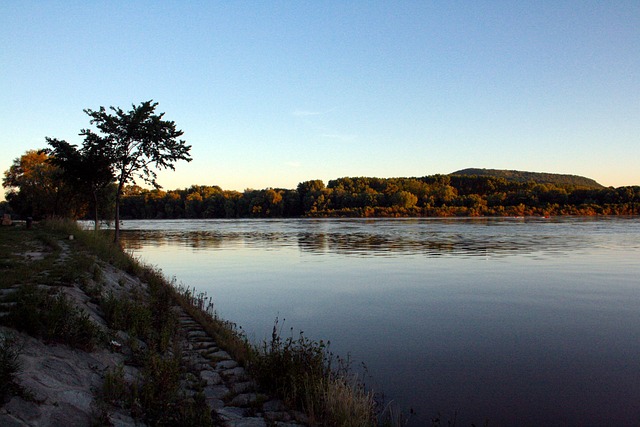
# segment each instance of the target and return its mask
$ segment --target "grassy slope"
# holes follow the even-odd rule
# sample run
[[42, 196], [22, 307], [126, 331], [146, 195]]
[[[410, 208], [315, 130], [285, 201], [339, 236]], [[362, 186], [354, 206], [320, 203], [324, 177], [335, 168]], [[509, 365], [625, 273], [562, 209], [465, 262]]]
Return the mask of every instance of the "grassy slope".
[[[128, 318], [113, 317], [117, 307], [127, 302], [124, 313], [133, 311], [126, 299], [114, 299], [112, 295], [101, 295], [93, 287], [93, 279], [99, 279], [95, 264], [98, 259], [139, 278], [150, 287], [150, 301], [141, 301], [142, 306], [134, 310], [147, 313], [149, 307], [154, 315], [168, 311], [154, 308], [149, 304], [169, 305], [167, 298], [180, 305], [197, 320], [212, 337], [241, 363], [271, 392], [307, 413], [312, 424], [354, 426], [391, 425], [389, 414], [376, 418], [378, 408], [371, 392], [366, 392], [350, 373], [332, 370], [324, 344], [311, 341], [303, 337], [284, 339], [274, 333], [272, 341], [261, 345], [252, 345], [230, 324], [218, 318], [207, 295], [197, 295], [192, 290], [176, 287], [165, 280], [161, 273], [138, 262], [110, 243], [108, 238], [79, 230], [74, 224], [66, 222], [54, 222], [28, 230], [23, 227], [3, 227], [0, 231], [0, 289], [17, 286], [30, 290], [18, 304], [19, 323], [32, 312], [41, 317], [35, 324], [40, 328], [25, 332], [50, 341], [63, 343], [88, 351], [94, 346], [106, 346], [107, 334], [87, 327], [87, 318], [73, 306], [67, 305], [55, 311], [60, 318], [69, 318], [72, 323], [79, 323], [90, 333], [79, 336], [77, 330], [66, 326], [50, 331], [45, 327], [58, 321], [47, 317], [51, 315], [51, 298], [38, 291], [36, 285], [47, 284], [54, 285], [78, 282], [93, 293], [112, 329], [129, 328], [128, 333], [137, 334], [146, 341], [156, 341], [150, 346], [157, 352], [147, 358], [153, 360], [163, 357], [169, 346], [166, 335], [174, 332], [164, 331], [168, 319], [152, 319], [149, 325], [135, 324], [133, 329], [127, 326]], [[60, 239], [70, 248], [64, 255], [65, 263], [54, 262], [61, 257]], [[112, 387], [115, 373], [110, 373], [105, 387]], [[161, 387], [168, 387], [161, 379], [147, 378], [148, 382], [156, 381]], [[148, 402], [147, 415], [159, 402]], [[71, 337], [55, 335], [70, 332], [77, 334]], [[155, 413], [155, 419], [161, 419], [165, 414]], [[151, 330], [151, 324], [159, 327], [158, 331]], [[11, 376], [6, 376], [5, 381], [12, 381]], [[69, 240], [71, 233], [76, 238]], [[35, 308], [43, 305], [44, 310]]]

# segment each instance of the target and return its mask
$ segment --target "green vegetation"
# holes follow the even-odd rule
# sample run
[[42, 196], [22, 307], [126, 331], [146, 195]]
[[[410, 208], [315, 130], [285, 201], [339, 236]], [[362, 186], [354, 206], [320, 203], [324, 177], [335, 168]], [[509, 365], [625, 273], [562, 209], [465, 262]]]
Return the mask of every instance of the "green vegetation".
[[[276, 322], [271, 341], [256, 345], [249, 342], [241, 328], [216, 316], [212, 299], [201, 293], [166, 280], [159, 270], [140, 264], [111, 241], [107, 233], [82, 231], [73, 222], [56, 220], [37, 224], [30, 230], [20, 227], [5, 227], [0, 235], [0, 253], [11, 261], [1, 267], [12, 279], [3, 282], [3, 287], [21, 284], [1, 301], [11, 303], [8, 316], [2, 318], [2, 324], [51, 342], [61, 343], [86, 351], [111, 344], [116, 332], [128, 350], [127, 364], [139, 367], [139, 376], [126, 376], [123, 365], [107, 371], [96, 405], [96, 426], [106, 421], [109, 406], [125, 408], [134, 418], [150, 425], [209, 426], [214, 424], [203, 394], [203, 385], [198, 375], [182, 362], [179, 325], [174, 305], [178, 305], [191, 315], [216, 342], [246, 368], [265, 390], [306, 414], [313, 425], [371, 426], [380, 424], [378, 418], [389, 420], [389, 414], [379, 414], [380, 408], [373, 396], [349, 370], [329, 353], [326, 345], [303, 337], [282, 339]], [[14, 379], [19, 369], [19, 348], [11, 338], [0, 339], [0, 384], [4, 393], [17, 394]], [[105, 261], [138, 277], [147, 286], [126, 288], [124, 281], [119, 284], [124, 288], [119, 295], [104, 290], [104, 275], [100, 266]], [[74, 283], [86, 292], [101, 309], [108, 328], [103, 330], [61, 290]], [[22, 254], [31, 251], [41, 253], [38, 259], [25, 258]], [[195, 392], [188, 395], [183, 391], [185, 382]], [[62, 266], [54, 261], [62, 257]]]
[[[129, 410], [135, 419], [141, 420], [150, 425], [192, 426], [205, 427], [214, 425], [202, 390], [189, 397], [181, 391], [181, 380], [184, 369], [181, 365], [179, 354], [167, 357], [154, 352], [149, 352], [144, 360], [140, 376], [131, 383], [125, 379], [123, 366], [119, 366], [107, 372], [100, 395], [101, 402], [100, 406], [111, 405]], [[192, 384], [198, 385], [196, 377], [191, 375]]]
[[58, 291], [50, 291], [30, 285], [22, 287], [7, 298], [8, 302], [14, 303], [8, 314], [1, 322], [5, 325], [24, 332], [47, 341], [58, 342], [87, 351], [91, 351], [100, 339], [101, 335], [99, 328], [89, 318], [88, 314], [79, 309], [65, 294]]
[[[120, 108], [110, 107], [111, 114], [102, 106], [96, 111], [85, 108], [84, 112], [91, 117], [91, 123], [97, 127], [99, 133], [84, 128], [80, 134], [85, 136], [84, 148], [99, 155], [101, 165], [105, 160], [116, 184], [115, 197], [115, 229], [114, 242], [119, 240], [119, 209], [124, 186], [129, 183], [135, 184], [137, 177], [159, 189], [156, 179], [156, 170], [167, 169], [174, 170], [174, 163], [179, 160], [190, 161], [190, 146], [186, 145], [185, 141], [176, 139], [183, 135], [183, 131], [177, 130], [174, 122], [163, 119], [164, 113], [154, 114], [158, 103], [146, 101], [126, 112]], [[102, 177], [97, 181], [104, 182]]]
[[483, 169], [468, 168], [451, 173], [450, 175], [454, 176], [458, 175], [463, 176], [482, 176], [503, 178], [509, 181], [525, 183], [528, 182], [534, 182], [540, 184], [550, 184], [562, 187], [570, 187], [586, 189], [602, 189], [604, 187], [592, 179], [575, 175], [547, 173], [532, 172], [511, 170]]
[[238, 361], [247, 367], [252, 375], [265, 390], [282, 399], [289, 405], [305, 413], [312, 425], [367, 426], [384, 425], [402, 425], [402, 417], [394, 418], [388, 407], [383, 411], [372, 392], [367, 389], [350, 370], [348, 363], [344, 363], [329, 352], [327, 343], [310, 340], [301, 333], [297, 337], [282, 338], [277, 319], [270, 341], [259, 344], [250, 343], [241, 329], [234, 324], [220, 319], [215, 312], [212, 300], [203, 293], [196, 294], [191, 288], [178, 287], [178, 298], [180, 303], [203, 327], [217, 341], [218, 345], [226, 350]]
[[72, 186], [67, 184], [60, 169], [48, 162], [49, 156], [42, 152], [35, 150], [29, 150], [19, 158], [15, 159], [12, 165], [4, 174], [3, 187], [7, 189], [6, 198], [13, 211], [24, 218], [28, 217], [41, 218], [61, 216], [72, 217], [84, 214], [80, 202], [74, 194]]
[[313, 423], [336, 426], [370, 426], [377, 425], [377, 403], [372, 392], [366, 390], [357, 377], [351, 373], [349, 365], [331, 354], [328, 350], [328, 345], [322, 341], [318, 342], [306, 338], [301, 331], [297, 339], [292, 335], [283, 340], [277, 318], [272, 333], [271, 340], [254, 349], [250, 367], [255, 379], [272, 393], [279, 396], [291, 405], [304, 411]]
[[[173, 308], [175, 291], [160, 273], [135, 261], [118, 246], [110, 242], [107, 234], [82, 231], [74, 222], [55, 220], [35, 225], [29, 230], [23, 227], [5, 227], [0, 234], [0, 253], [7, 262], [3, 264], [3, 288], [19, 285], [2, 299], [7, 315], [0, 318], [1, 324], [49, 342], [65, 344], [83, 351], [91, 351], [97, 347], [109, 345], [109, 337], [119, 330], [125, 331], [130, 338], [127, 344], [132, 351], [128, 362], [140, 368], [140, 375], [131, 383], [119, 382], [118, 370], [107, 373], [98, 407], [105, 411], [105, 405], [118, 401], [118, 405], [130, 410], [134, 417], [151, 425], [164, 425], [205, 426], [212, 425], [210, 413], [202, 395], [187, 396], [183, 393], [181, 381], [186, 373], [181, 361], [177, 316]], [[6, 396], [22, 392], [13, 380], [19, 369], [19, 348], [12, 337], [3, 335], [0, 340], [0, 388]], [[125, 291], [118, 297], [101, 289], [104, 278], [97, 263], [105, 261], [137, 276], [147, 285]], [[103, 331], [63, 289], [75, 283], [87, 292], [103, 310], [108, 329]], [[105, 420], [104, 412], [96, 414], [97, 424]], [[35, 258], [22, 256], [31, 252]], [[55, 262], [62, 258], [64, 262]]]
[[108, 212], [113, 204], [115, 224], [114, 242], [119, 240], [119, 208], [125, 185], [135, 183], [137, 177], [155, 188], [161, 188], [156, 181], [156, 170], [174, 169], [174, 163], [179, 160], [191, 161], [189, 145], [178, 139], [184, 132], [177, 129], [173, 121], [163, 120], [164, 113], [154, 114], [158, 103], [146, 101], [126, 112], [119, 108], [111, 107], [109, 113], [103, 106], [96, 110], [84, 109], [97, 131], [83, 128], [79, 134], [85, 137], [81, 149], [65, 141], [47, 137], [46, 141], [51, 148], [29, 151], [15, 161], [3, 178], [3, 187], [8, 189], [7, 199], [14, 211], [24, 217], [44, 218], [61, 217], [77, 218], [85, 215], [92, 204], [96, 230], [98, 227], [100, 210]]
[[325, 183], [319, 180], [301, 182], [295, 190], [277, 189], [234, 191], [227, 191], [215, 186], [193, 186], [187, 189], [170, 191], [144, 190], [138, 187], [129, 187], [125, 192], [121, 208], [122, 216], [130, 219], [184, 218], [299, 217], [391, 217], [422, 216], [437, 217], [458, 216], [591, 215], [629, 215], [638, 213], [640, 200], [640, 186], [611, 188], [577, 185], [575, 181], [549, 183], [534, 181], [511, 180], [503, 177], [467, 175], [436, 175], [419, 178], [342, 178]]
[[[109, 218], [115, 216], [130, 219], [315, 217], [402, 217], [599, 215], [638, 215], [640, 196], [640, 186], [603, 187], [591, 179], [570, 175], [478, 169], [465, 169], [449, 175], [435, 175], [416, 178], [395, 178], [347, 177], [329, 181], [313, 180], [300, 183], [296, 189], [248, 189], [243, 192], [224, 190], [217, 186], [194, 185], [185, 189], [165, 191], [157, 188], [150, 190], [125, 183], [134, 183], [131, 178], [101, 190], [102, 215]], [[87, 217], [87, 205], [66, 196], [80, 193], [67, 190], [77, 179], [60, 169], [52, 169], [53, 164], [64, 165], [62, 161], [44, 157], [42, 153], [33, 151], [23, 155], [5, 175], [3, 185], [10, 190], [7, 196], [11, 208], [19, 214], [44, 216], [59, 215], [75, 218]], [[172, 167], [171, 161], [188, 157], [188, 147], [174, 157], [166, 153], [167, 167]], [[68, 143], [49, 139], [51, 144], [68, 149]], [[47, 182], [47, 186], [37, 187], [36, 182]], [[155, 182], [153, 174], [148, 179]]]
[[4, 403], [7, 398], [12, 395], [19, 394], [23, 391], [16, 382], [16, 374], [20, 371], [21, 367], [19, 360], [20, 348], [14, 335], [9, 333], [0, 333], [0, 404]]

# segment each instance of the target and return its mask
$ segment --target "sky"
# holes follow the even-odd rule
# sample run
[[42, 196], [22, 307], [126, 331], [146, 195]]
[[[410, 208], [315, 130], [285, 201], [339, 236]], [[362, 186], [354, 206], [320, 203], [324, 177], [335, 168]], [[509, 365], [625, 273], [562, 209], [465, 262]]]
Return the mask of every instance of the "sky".
[[299, 182], [314, 179], [330, 180], [345, 176], [410, 177], [449, 173], [471, 167], [585, 175], [607, 186], [640, 185], [640, 1], [296, 1], [44, 1], [0, 0], [0, 169], [4, 171], [27, 150], [46, 147], [45, 136], [81, 145], [80, 129], [92, 127], [83, 109], [116, 106], [126, 109], [152, 98], [168, 120], [174, 121], [191, 147], [192, 163], [177, 162], [175, 171], [161, 171], [158, 182], [167, 190], [199, 185], [218, 185], [226, 190], [295, 188]]

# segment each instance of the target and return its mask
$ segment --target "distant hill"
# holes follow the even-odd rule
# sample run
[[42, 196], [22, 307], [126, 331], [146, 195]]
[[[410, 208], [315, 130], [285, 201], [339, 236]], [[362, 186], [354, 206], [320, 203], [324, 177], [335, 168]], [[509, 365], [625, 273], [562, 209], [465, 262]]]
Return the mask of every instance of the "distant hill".
[[472, 168], [468, 168], [451, 173], [450, 175], [481, 176], [485, 176], [500, 177], [510, 181], [521, 182], [533, 181], [537, 183], [546, 184], [552, 184], [560, 186], [571, 186], [579, 188], [598, 189], [605, 188], [593, 179], [575, 175], [519, 171], [513, 170], [484, 169]]

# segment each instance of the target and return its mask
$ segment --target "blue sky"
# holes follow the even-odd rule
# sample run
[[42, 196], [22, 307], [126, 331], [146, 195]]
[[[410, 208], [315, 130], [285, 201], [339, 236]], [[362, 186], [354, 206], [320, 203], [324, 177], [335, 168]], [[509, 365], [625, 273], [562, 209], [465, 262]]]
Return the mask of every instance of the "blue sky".
[[192, 149], [193, 162], [176, 164], [176, 172], [160, 173], [160, 182], [167, 190], [195, 185], [219, 185], [225, 189], [281, 187], [293, 188], [301, 181], [315, 179], [329, 180], [344, 176], [423, 176], [470, 167], [511, 169], [584, 175], [611, 186], [640, 184], [640, 1], [406, 1], [394, 2], [360, 1], [313, 2], [113, 1], [2, 1], [0, 8], [0, 167], [4, 172], [25, 150], [46, 147], [45, 135], [80, 144], [79, 130], [90, 125], [83, 109], [114, 105], [127, 109], [134, 103], [154, 99], [169, 120], [174, 120]]

